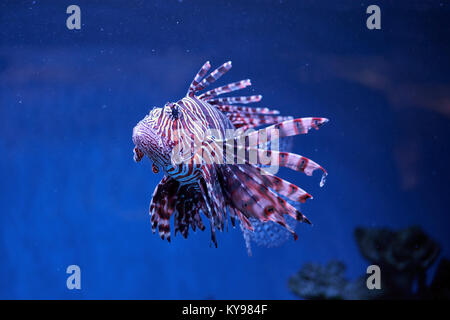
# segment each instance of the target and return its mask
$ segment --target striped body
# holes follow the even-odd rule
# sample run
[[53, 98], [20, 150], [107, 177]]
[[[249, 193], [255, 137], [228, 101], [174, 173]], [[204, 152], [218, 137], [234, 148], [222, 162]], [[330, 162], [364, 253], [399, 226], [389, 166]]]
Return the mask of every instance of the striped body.
[[[307, 133], [312, 128], [317, 128], [328, 120], [324, 118], [297, 118], [280, 116], [278, 111], [265, 108], [252, 108], [241, 105], [261, 101], [261, 96], [234, 97], [216, 98], [219, 95], [242, 89], [252, 84], [249, 79], [216, 88], [199, 95], [196, 94], [218, 79], [231, 68], [231, 62], [226, 63], [206, 76], [210, 66], [208, 61], [200, 70], [192, 82], [186, 96], [177, 102], [167, 104], [161, 108], [155, 108], [137, 124], [133, 131], [135, 160], [139, 161], [146, 155], [151, 159], [154, 172], [158, 172], [160, 167], [166, 174], [154, 191], [150, 207], [152, 226], [154, 232], [158, 229], [161, 238], [170, 240], [170, 217], [174, 215], [175, 235], [178, 231], [186, 238], [190, 227], [194, 230], [205, 228], [201, 218], [201, 213], [208, 218], [211, 228], [212, 241], [217, 246], [215, 234], [216, 229], [222, 230], [229, 216], [234, 227], [236, 218], [245, 229], [253, 230], [250, 221], [275, 222], [285, 227], [297, 238], [296, 234], [285, 221], [284, 215], [288, 215], [300, 221], [309, 222], [307, 218], [282, 197], [298, 202], [303, 202], [312, 196], [300, 188], [268, 172], [261, 166], [266, 158], [275, 159], [279, 165], [311, 175], [316, 168], [323, 171], [322, 186], [326, 172], [322, 167], [310, 159], [291, 153], [268, 149], [268, 142], [284, 137]], [[265, 124], [272, 125], [259, 131], [249, 130]]]

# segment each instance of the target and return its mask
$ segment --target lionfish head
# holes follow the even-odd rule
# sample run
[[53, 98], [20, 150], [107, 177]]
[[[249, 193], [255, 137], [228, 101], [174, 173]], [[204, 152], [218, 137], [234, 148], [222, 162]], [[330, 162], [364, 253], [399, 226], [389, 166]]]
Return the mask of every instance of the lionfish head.
[[140, 151], [146, 155], [157, 164], [162, 165], [167, 161], [173, 148], [173, 143], [166, 137], [167, 129], [173, 128], [173, 122], [178, 118], [178, 109], [172, 104], [167, 104], [161, 108], [154, 107], [134, 128], [132, 138], [133, 142]]

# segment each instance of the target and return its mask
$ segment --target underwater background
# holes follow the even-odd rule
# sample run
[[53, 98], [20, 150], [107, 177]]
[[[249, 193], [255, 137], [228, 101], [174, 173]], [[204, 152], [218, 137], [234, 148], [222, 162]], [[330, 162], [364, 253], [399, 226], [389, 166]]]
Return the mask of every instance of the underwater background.
[[[298, 299], [288, 288], [288, 279], [306, 262], [326, 263], [335, 258], [347, 264], [346, 275], [351, 280], [365, 273], [369, 263], [360, 255], [353, 234], [355, 227], [386, 227], [396, 230], [418, 224], [441, 248], [441, 256], [450, 256], [448, 198], [449, 193], [450, 73], [450, 4], [446, 1], [175, 1], [117, 1], [69, 0], [0, 1], [0, 211], [0, 299]], [[253, 86], [242, 94], [262, 94], [264, 98], [258, 106], [270, 106], [295, 117], [324, 116], [331, 120], [319, 130], [295, 138], [293, 150], [322, 164], [330, 174], [324, 187], [319, 188], [320, 174], [311, 177], [281, 169], [280, 176], [306, 189], [315, 198], [301, 207], [314, 226], [297, 225], [299, 239], [275, 248], [253, 247], [253, 257], [248, 257], [240, 227], [218, 234], [218, 249], [210, 247], [210, 231], [191, 233], [187, 241], [178, 235], [170, 244], [151, 233], [148, 208], [153, 190], [162, 177], [152, 173], [150, 161], [133, 162], [132, 128], [151, 108], [183, 97], [194, 75], [207, 59], [215, 67], [231, 59], [234, 67], [218, 84], [251, 78]], [[81, 267], [82, 290], [66, 289], [66, 267], [75, 263]], [[366, 29], [366, 8], [373, 3], [381, 7], [382, 30]], [[73, 3], [81, 7], [81, 30], [66, 29], [66, 8]]]

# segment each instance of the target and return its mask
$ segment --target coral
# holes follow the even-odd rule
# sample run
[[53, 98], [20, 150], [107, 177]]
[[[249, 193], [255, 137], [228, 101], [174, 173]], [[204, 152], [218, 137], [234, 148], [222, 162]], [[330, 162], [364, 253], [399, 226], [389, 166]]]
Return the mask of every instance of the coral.
[[406, 229], [395, 232], [384, 228], [356, 228], [354, 234], [361, 253], [370, 263], [399, 271], [414, 272], [427, 269], [434, 263], [440, 252], [440, 247], [423, 232], [420, 227], [413, 226]]
[[294, 275], [289, 279], [289, 287], [292, 292], [302, 298], [311, 299], [401, 299], [409, 298], [418, 299], [441, 298], [448, 299], [450, 295], [450, 260], [442, 259], [439, 265], [434, 278], [430, 286], [426, 286], [426, 271], [434, 264], [440, 253], [440, 246], [425, 234], [420, 227], [413, 226], [396, 232], [385, 228], [356, 228], [354, 233], [357, 244], [361, 254], [371, 264], [379, 266], [381, 270], [381, 290], [369, 290], [366, 285], [367, 275], [363, 275], [354, 281], [347, 280], [344, 275], [346, 267], [341, 261], [331, 261], [325, 266], [314, 263], [307, 263]]
[[429, 297], [436, 299], [450, 299], [450, 260], [443, 258], [440, 262], [437, 269], [433, 280], [430, 286], [430, 293]]
[[331, 261], [325, 266], [315, 263], [306, 263], [298, 273], [289, 279], [289, 288], [298, 296], [308, 299], [342, 299], [343, 292], [347, 283], [347, 281], [344, 276], [346, 268], [345, 264], [339, 261]]
[[[412, 297], [417, 294], [424, 295], [426, 290], [426, 271], [436, 260], [440, 252], [440, 246], [431, 239], [422, 231], [420, 227], [413, 226], [402, 230], [394, 231], [383, 228], [356, 228], [354, 234], [361, 254], [372, 264], [378, 265], [382, 271], [382, 289], [386, 298], [407, 297]], [[413, 289], [414, 283], [417, 283], [417, 293], [413, 293]]]

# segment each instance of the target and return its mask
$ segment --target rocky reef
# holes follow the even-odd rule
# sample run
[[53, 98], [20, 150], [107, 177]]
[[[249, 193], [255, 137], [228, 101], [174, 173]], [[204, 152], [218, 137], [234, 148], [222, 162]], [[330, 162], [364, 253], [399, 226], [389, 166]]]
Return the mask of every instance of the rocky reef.
[[381, 273], [381, 290], [368, 290], [366, 283], [368, 275], [364, 274], [355, 280], [350, 280], [345, 277], [346, 267], [344, 263], [336, 260], [328, 262], [325, 266], [317, 263], [307, 263], [294, 275], [290, 278], [288, 284], [291, 291], [298, 296], [305, 299], [446, 299], [450, 299], [450, 260], [443, 258], [440, 261], [431, 284], [427, 286], [426, 279], [427, 271], [437, 260], [440, 254], [440, 246], [424, 233], [420, 227], [414, 226], [402, 230], [396, 231], [384, 228], [366, 228], [360, 227], [355, 229], [354, 234], [361, 255], [372, 265], [380, 266]]

